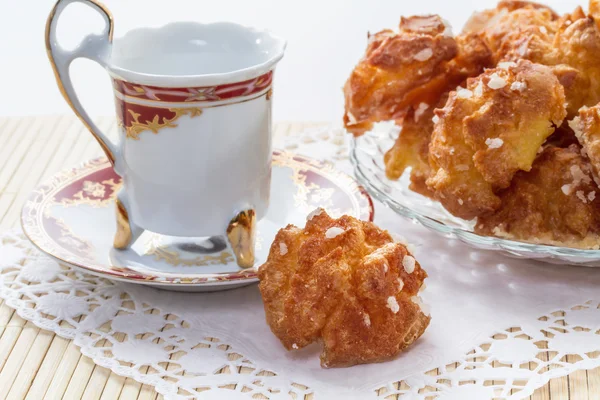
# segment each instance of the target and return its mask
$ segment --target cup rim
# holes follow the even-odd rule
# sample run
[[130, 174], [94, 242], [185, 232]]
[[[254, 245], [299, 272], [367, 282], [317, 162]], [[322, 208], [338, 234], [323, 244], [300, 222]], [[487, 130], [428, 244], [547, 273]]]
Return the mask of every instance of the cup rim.
[[239, 82], [257, 77], [274, 69], [276, 63], [282, 59], [288, 41], [266, 29], [260, 29], [241, 24], [224, 21], [208, 23], [201, 23], [194, 21], [179, 21], [170, 23], [157, 27], [143, 27], [133, 29], [115, 40], [121, 40], [131, 33], [142, 31], [156, 32], [178, 25], [195, 25], [199, 27], [213, 27], [222, 26], [245, 30], [254, 34], [264, 35], [273, 39], [276, 44], [274, 47], [275, 51], [273, 55], [265, 61], [251, 66], [221, 73], [181, 75], [156, 74], [140, 72], [110, 64], [110, 61], [106, 67], [110, 75], [114, 78], [132, 83], [161, 87], [175, 88], [180, 87], [192, 87], [211, 86]]

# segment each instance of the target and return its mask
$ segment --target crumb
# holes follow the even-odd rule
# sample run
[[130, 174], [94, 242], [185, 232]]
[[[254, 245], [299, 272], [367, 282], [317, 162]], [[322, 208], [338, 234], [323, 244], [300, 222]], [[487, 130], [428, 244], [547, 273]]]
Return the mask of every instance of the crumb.
[[492, 89], [498, 89], [502, 88], [507, 85], [507, 81], [499, 76], [497, 73], [493, 73], [490, 77], [490, 79], [488, 83], [488, 87]]
[[483, 95], [483, 84], [481, 80], [480, 79], [474, 91], [475, 96], [480, 97]]
[[309, 214], [308, 215], [306, 219], [308, 221], [312, 220], [314, 217], [319, 215], [324, 211], [322, 207], [321, 209], [320, 207], [314, 210]]
[[282, 242], [279, 247], [280, 253], [280, 255], [284, 255], [287, 254], [288, 250], [287, 246], [286, 244]]
[[406, 272], [410, 274], [414, 272], [415, 268], [415, 258], [409, 255], [405, 255], [402, 261], [402, 264]]
[[341, 228], [337, 227], [330, 227], [325, 233], [325, 237], [329, 239], [335, 238], [336, 237], [344, 233], [346, 231]]
[[387, 306], [395, 315], [399, 310], [400, 308], [398, 303], [395, 297], [394, 296], [390, 296], [387, 300]]
[[430, 48], [425, 48], [413, 56], [414, 59], [422, 62], [427, 60], [431, 58], [433, 54], [433, 50]]
[[497, 67], [503, 69], [507, 70], [511, 67], [516, 67], [517, 65], [515, 62], [511, 61], [504, 61], [506, 62], [502, 62], [498, 63]]
[[527, 88], [527, 84], [524, 82], [516, 81], [512, 83], [510, 89], [513, 90], [517, 91], [522, 92]]
[[418, 106], [416, 110], [414, 112], [414, 121], [417, 122], [420, 118], [423, 113], [429, 108], [429, 105], [423, 102], [421, 102]]
[[457, 90], [457, 97], [460, 98], [470, 98], [473, 96], [473, 92], [470, 90], [462, 88], [461, 88]]
[[503, 143], [504, 143], [502, 139], [498, 138], [489, 138], [485, 140], [485, 144], [487, 145], [489, 149], [496, 149], [502, 147]]
[[364, 317], [364, 322], [367, 327], [371, 326], [370, 316], [366, 313], [365, 312], [363, 319]]
[[591, 181], [590, 177], [584, 173], [578, 165], [572, 165], [570, 169], [570, 171], [574, 179], [573, 184], [576, 186], [580, 184], [582, 182], [588, 185]]

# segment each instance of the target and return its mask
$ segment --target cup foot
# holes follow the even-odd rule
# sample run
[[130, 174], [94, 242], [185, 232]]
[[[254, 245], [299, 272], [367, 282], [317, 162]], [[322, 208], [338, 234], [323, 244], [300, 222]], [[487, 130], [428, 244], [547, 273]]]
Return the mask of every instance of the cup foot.
[[248, 209], [237, 214], [231, 221], [227, 229], [227, 237], [236, 258], [237, 264], [242, 268], [249, 268], [253, 266], [255, 261], [255, 248], [256, 214], [254, 209]]
[[114, 238], [113, 246], [117, 249], [126, 249], [130, 247], [141, 234], [144, 230], [131, 223], [127, 210], [121, 200], [117, 196], [116, 204], [117, 231]]

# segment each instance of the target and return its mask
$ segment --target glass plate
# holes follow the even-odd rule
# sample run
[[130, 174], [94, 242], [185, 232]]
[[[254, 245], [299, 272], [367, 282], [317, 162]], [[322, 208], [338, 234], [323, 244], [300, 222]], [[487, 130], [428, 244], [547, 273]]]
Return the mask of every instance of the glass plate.
[[378, 127], [360, 137], [351, 140], [350, 156], [357, 179], [369, 192], [374, 197], [402, 216], [420, 224], [437, 233], [450, 238], [455, 238], [477, 249], [492, 250], [499, 251], [511, 257], [532, 259], [555, 264], [571, 264], [592, 267], [600, 267], [600, 250], [586, 250], [555, 246], [535, 244], [479, 235], [473, 232], [474, 223], [457, 218], [448, 213], [440, 204], [416, 193], [409, 189], [409, 174], [405, 173], [399, 180], [395, 181], [386, 178], [383, 157], [385, 153], [394, 143], [397, 132], [394, 128], [379, 124]]

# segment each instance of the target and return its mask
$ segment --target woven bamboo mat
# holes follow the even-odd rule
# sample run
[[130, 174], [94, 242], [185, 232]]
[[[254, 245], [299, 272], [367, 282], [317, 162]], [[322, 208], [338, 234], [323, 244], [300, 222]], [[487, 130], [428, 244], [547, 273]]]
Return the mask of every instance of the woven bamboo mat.
[[[105, 368], [97, 366], [88, 358], [81, 355], [78, 349], [72, 342], [40, 329], [21, 318], [2, 302], [0, 302], [0, 400], [33, 399], [153, 399], [162, 398], [151, 387], [117, 375]], [[76, 165], [84, 160], [101, 155], [100, 148], [75, 117], [67, 116], [0, 118], [0, 232], [18, 227], [21, 206], [33, 187], [59, 170]], [[600, 368], [588, 371], [578, 371], [566, 377], [554, 379], [531, 396], [530, 400], [600, 400]], [[281, 123], [276, 126], [275, 135], [293, 135], [317, 124], [309, 123]], [[114, 120], [101, 117], [98, 121], [100, 128], [115, 130]]]

